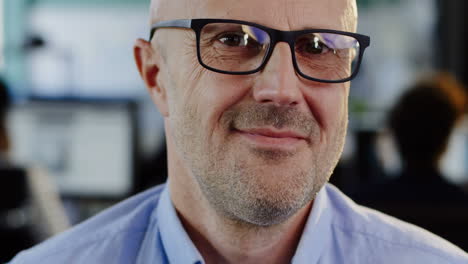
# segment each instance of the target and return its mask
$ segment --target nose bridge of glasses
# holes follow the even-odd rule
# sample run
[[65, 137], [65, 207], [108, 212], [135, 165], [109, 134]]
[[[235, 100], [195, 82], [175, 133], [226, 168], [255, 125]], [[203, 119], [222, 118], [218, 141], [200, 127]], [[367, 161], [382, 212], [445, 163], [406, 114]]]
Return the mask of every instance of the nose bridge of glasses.
[[297, 37], [297, 32], [293, 31], [284, 31], [273, 29], [272, 29], [270, 33], [272, 41], [271, 39], [272, 50], [273, 49], [274, 49], [277, 43], [283, 42], [287, 43], [290, 47], [291, 49], [291, 51], [294, 46], [294, 42], [296, 37]]
[[[293, 55], [294, 57], [294, 41], [297, 34], [292, 31], [284, 31], [272, 29], [270, 33], [271, 42], [270, 45], [270, 51], [266, 59], [264, 67], [269, 67], [269, 64], [271, 64], [271, 60], [279, 60], [278, 67], [292, 67], [296, 70], [293, 62], [294, 60]], [[284, 46], [285, 51], [281, 51], [278, 49], [282, 46]], [[279, 58], [273, 58], [276, 53]], [[287, 55], [287, 49], [291, 50]], [[286, 57], [287, 61], [284, 61], [283, 57]], [[283, 45], [277, 45], [283, 42]], [[287, 58], [289, 56], [289, 61]], [[286, 53], [286, 55], [282, 54]]]

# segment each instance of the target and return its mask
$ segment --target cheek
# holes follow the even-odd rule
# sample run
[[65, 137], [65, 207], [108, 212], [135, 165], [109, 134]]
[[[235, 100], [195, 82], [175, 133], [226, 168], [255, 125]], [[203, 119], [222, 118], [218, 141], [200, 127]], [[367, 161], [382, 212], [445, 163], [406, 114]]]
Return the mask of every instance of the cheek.
[[347, 113], [348, 87], [344, 85], [335, 86], [313, 87], [308, 89], [305, 94], [306, 100], [312, 112], [319, 121], [320, 124], [326, 135], [331, 133], [344, 125], [347, 119]]
[[221, 118], [226, 111], [243, 100], [247, 96], [250, 91], [251, 83], [250, 79], [243, 76], [225, 75], [204, 70], [203, 74], [197, 83], [196, 87], [193, 87], [194, 92], [190, 94], [190, 98], [195, 98], [197, 102], [189, 102], [197, 104], [194, 107], [204, 119], [203, 122], [205, 129], [209, 129], [214, 132], [219, 129], [224, 130], [226, 129], [225, 124], [221, 124]]
[[250, 90], [251, 80], [243, 76], [226, 75], [213, 72], [205, 69], [202, 66], [198, 65], [188, 71], [179, 71], [177, 75], [173, 77], [178, 80], [174, 85], [171, 100], [174, 105], [172, 111], [176, 117], [180, 116], [184, 116], [184, 120], [178, 121], [189, 123], [202, 133], [203, 140], [210, 142], [214, 141], [211, 137], [220, 135], [224, 137], [225, 125], [220, 122], [222, 116], [225, 111], [245, 98]]
[[209, 72], [206, 79], [205, 84], [205, 91], [204, 95], [206, 100], [209, 104], [208, 106], [218, 113], [216, 119], [220, 119], [221, 115], [228, 109], [240, 102], [251, 92], [252, 79], [245, 76], [241, 76], [221, 74], [217, 73]]

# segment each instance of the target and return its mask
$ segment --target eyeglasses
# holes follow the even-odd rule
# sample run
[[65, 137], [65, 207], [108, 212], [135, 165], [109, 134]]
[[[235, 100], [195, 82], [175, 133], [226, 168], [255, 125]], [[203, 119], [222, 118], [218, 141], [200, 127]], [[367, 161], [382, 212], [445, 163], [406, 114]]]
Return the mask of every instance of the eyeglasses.
[[291, 51], [293, 65], [297, 73], [305, 79], [327, 83], [337, 83], [346, 82], [354, 78], [357, 74], [363, 57], [364, 51], [370, 44], [370, 38], [364, 35], [334, 30], [320, 29], [312, 29], [293, 31], [281, 31], [250, 22], [224, 19], [183, 19], [177, 20], [163, 21], [153, 24], [151, 29], [150, 40], [152, 39], [156, 30], [160, 28], [182, 28], [194, 30], [196, 36], [197, 56], [200, 64], [207, 69], [219, 73], [241, 75], [256, 73], [264, 68], [272, 54], [275, 46], [278, 42], [285, 42], [289, 44]]

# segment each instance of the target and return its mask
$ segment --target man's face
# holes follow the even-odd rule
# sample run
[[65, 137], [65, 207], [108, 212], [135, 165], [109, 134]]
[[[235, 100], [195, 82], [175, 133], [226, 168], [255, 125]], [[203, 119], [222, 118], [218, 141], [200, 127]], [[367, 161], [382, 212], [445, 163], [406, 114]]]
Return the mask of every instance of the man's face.
[[[161, 51], [163, 59], [158, 77], [167, 94], [168, 114], [166, 118], [167, 139], [175, 146], [174, 152], [189, 173], [188, 177], [194, 177], [208, 201], [220, 213], [233, 220], [256, 225], [268, 226], [282, 222], [310, 202], [328, 179], [338, 160], [343, 147], [347, 121], [347, 101], [349, 84], [324, 84], [303, 79], [295, 73], [289, 48], [285, 42], [277, 44], [267, 66], [260, 72], [249, 75], [228, 75], [208, 71], [199, 64], [196, 55], [196, 42], [194, 32], [190, 30], [172, 29], [159, 29], [153, 44]], [[297, 30], [309, 28], [321, 28], [354, 31], [355, 16], [354, 3], [347, 0], [294, 0], [290, 1], [270, 0], [192, 0], [187, 2], [185, 15], [176, 14], [171, 18], [220, 18], [250, 21], [280, 30]]]

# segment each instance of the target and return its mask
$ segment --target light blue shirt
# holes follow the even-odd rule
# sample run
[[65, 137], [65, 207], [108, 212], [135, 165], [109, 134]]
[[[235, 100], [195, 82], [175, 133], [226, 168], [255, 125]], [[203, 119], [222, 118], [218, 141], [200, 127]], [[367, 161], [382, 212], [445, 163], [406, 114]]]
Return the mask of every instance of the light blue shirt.
[[[122, 202], [85, 222], [41, 244], [21, 253], [11, 261], [15, 264], [43, 263], [52, 264], [111, 264], [115, 263], [122, 264], [163, 264], [167, 263], [180, 264], [201, 264], [205, 262], [185, 231], [171, 202], [168, 188], [163, 185], [149, 190]], [[357, 205], [332, 185], [326, 184], [317, 196], [293, 259], [291, 263], [298, 264], [326, 263], [367, 264], [385, 263], [392, 264], [413, 264], [417, 263], [430, 264], [468, 264], [468, 254], [450, 243], [424, 230], [373, 210]]]

